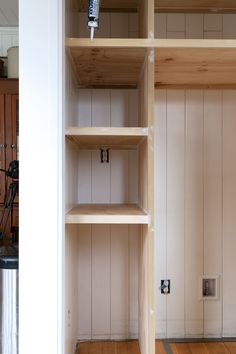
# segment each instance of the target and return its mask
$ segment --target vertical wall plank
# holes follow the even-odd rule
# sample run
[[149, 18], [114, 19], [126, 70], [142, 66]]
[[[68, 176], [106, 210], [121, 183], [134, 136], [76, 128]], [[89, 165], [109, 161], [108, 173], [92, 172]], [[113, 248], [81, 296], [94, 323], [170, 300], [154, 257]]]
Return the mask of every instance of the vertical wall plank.
[[139, 125], [139, 111], [137, 103], [138, 97], [138, 90], [128, 90], [127, 94], [128, 98], [128, 126], [131, 127], [138, 127]]
[[78, 160], [77, 158], [78, 164], [78, 202], [81, 203], [91, 203], [92, 201], [92, 168], [91, 159], [92, 153], [89, 151], [85, 150], [81, 150], [77, 153], [78, 155]]
[[125, 90], [111, 90], [111, 126], [114, 127], [127, 127], [128, 125], [128, 98], [127, 91]]
[[138, 38], [139, 33], [138, 22], [138, 14], [136, 13], [130, 13], [129, 16], [129, 38]]
[[139, 274], [138, 274], [140, 254], [140, 225], [128, 225], [129, 233], [129, 336], [132, 338], [137, 338], [138, 328], [138, 292]]
[[110, 125], [110, 103], [111, 105], [110, 98], [110, 94], [109, 90], [93, 90], [92, 93], [92, 126], [96, 127], [100, 127], [104, 126], [109, 127]]
[[155, 38], [158, 38], [162, 39], [166, 38], [167, 34], [167, 15], [165, 14], [155, 14]]
[[[220, 289], [222, 284], [222, 196], [222, 91], [205, 91], [204, 96], [204, 275], [220, 276]], [[204, 336], [222, 336], [222, 299], [223, 301], [222, 291], [220, 291], [218, 300], [204, 302]]]
[[127, 203], [128, 201], [128, 182], [129, 180], [128, 175], [129, 171], [128, 164], [129, 160], [128, 159], [128, 153], [129, 152], [125, 151], [112, 150], [110, 153], [111, 176], [110, 181], [111, 179], [111, 194], [110, 198], [111, 203]]
[[120, 13], [112, 13], [111, 15], [110, 13], [111, 23], [111, 38], [128, 38], [129, 26], [129, 18], [128, 14]]
[[203, 336], [203, 303], [199, 299], [199, 279], [203, 272], [203, 92], [199, 90], [195, 91], [186, 91], [186, 128], [185, 159], [185, 335], [190, 337], [194, 335]]
[[[77, 264], [78, 270], [77, 287], [78, 287], [77, 291], [79, 295], [77, 300], [78, 304], [78, 314], [77, 318], [78, 324], [78, 338], [87, 339], [91, 338], [92, 332], [92, 306], [91, 308], [92, 300], [92, 256], [91, 252], [92, 248], [92, 240], [91, 225], [79, 225], [78, 230], [77, 239]], [[76, 284], [71, 283], [72, 288], [76, 286]]]
[[186, 14], [186, 38], [195, 39], [202, 39], [203, 37], [203, 15], [201, 14]]
[[128, 335], [129, 309], [128, 303], [129, 297], [129, 256], [128, 254], [129, 250], [128, 246], [129, 238], [128, 225], [111, 225], [111, 333], [113, 338], [121, 339]]
[[185, 38], [185, 33], [186, 29], [185, 22], [185, 14], [167, 14], [167, 38]]
[[100, 158], [100, 151], [94, 150], [96, 151], [92, 151], [92, 202], [95, 203], [109, 203], [110, 201], [110, 164], [105, 163], [101, 163]]
[[166, 139], [167, 135], [167, 104], [166, 100], [167, 94], [167, 90], [156, 90], [155, 95], [155, 119], [154, 123], [155, 129], [155, 149], [156, 153], [155, 166], [155, 201], [156, 219], [158, 220], [156, 223], [157, 227], [155, 249], [156, 288], [156, 335], [160, 338], [165, 338], [167, 334], [166, 331], [167, 325], [166, 321], [167, 311], [167, 297], [161, 293], [160, 289], [161, 279], [167, 279], [167, 239], [166, 235], [167, 217], [167, 197], [166, 192], [167, 184], [166, 186], [167, 176], [167, 151], [166, 147], [167, 141]]
[[209, 39], [218, 39], [222, 38], [223, 26], [223, 15], [221, 14], [204, 14], [204, 38]]
[[168, 279], [171, 279], [171, 293], [167, 298], [167, 336], [172, 337], [177, 336], [184, 336], [185, 332], [184, 323], [184, 289], [185, 285], [184, 278], [184, 271], [185, 267], [184, 260], [184, 195], [185, 181], [184, 168], [185, 148], [184, 144], [185, 128], [184, 91], [169, 90], [167, 96], [167, 185], [167, 249], [169, 249], [167, 263], [167, 273]]
[[110, 270], [111, 261], [110, 246], [110, 225], [96, 225], [92, 227], [92, 338], [107, 338], [108, 335], [110, 335], [111, 328], [110, 317], [111, 300], [110, 295]]
[[78, 230], [77, 225], [67, 225], [66, 228], [65, 251], [65, 272], [66, 276], [65, 281], [65, 292], [66, 304], [65, 308], [66, 334], [67, 339], [66, 346], [68, 353], [73, 352], [77, 341], [79, 337], [78, 336], [79, 327], [78, 316], [78, 265]]
[[235, 25], [236, 19], [236, 14], [224, 14], [223, 17], [223, 39], [235, 39], [236, 37], [236, 29]]
[[77, 124], [82, 127], [90, 127], [92, 124], [92, 120], [91, 97], [91, 90], [80, 89], [79, 91], [78, 89], [78, 120]]
[[129, 167], [128, 165], [129, 170], [128, 181], [128, 199], [129, 203], [138, 203], [138, 188], [139, 180], [138, 161], [138, 152], [136, 151], [129, 151], [128, 155], [129, 163]]
[[235, 258], [236, 240], [235, 234], [236, 226], [236, 220], [235, 216], [236, 204], [236, 141], [235, 137], [236, 127], [236, 118], [235, 114], [236, 108], [236, 91], [225, 91], [223, 94], [223, 113], [224, 117], [223, 124], [223, 174], [223, 189], [224, 193], [223, 198], [223, 235], [224, 239], [223, 244], [223, 336], [234, 336], [236, 332], [236, 319], [235, 315], [236, 311], [236, 285], [234, 271], [236, 268], [236, 256]]

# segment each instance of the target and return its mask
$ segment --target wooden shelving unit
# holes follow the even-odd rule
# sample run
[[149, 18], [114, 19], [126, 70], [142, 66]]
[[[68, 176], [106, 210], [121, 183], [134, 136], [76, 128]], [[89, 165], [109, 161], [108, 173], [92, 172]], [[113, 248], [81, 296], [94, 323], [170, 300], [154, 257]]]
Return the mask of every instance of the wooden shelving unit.
[[236, 77], [236, 40], [206, 40], [150, 39], [146, 40], [140, 39], [135, 40], [105, 39], [96, 39], [92, 42], [85, 39], [68, 39], [66, 44], [70, 52], [73, 65], [75, 69], [78, 86], [83, 87], [125, 87], [130, 88], [139, 86], [139, 77], [143, 67], [146, 52], [149, 48], [153, 48], [155, 53], [155, 87], [168, 87], [176, 88], [180, 87], [211, 88], [216, 88], [220, 87], [229, 88], [235, 87]]
[[[155, 230], [154, 219], [154, 134], [153, 130], [154, 120], [154, 88], [236, 88], [236, 40], [170, 39], [154, 39], [154, 12], [223, 13], [236, 13], [236, 2], [232, 0], [144, 0], [140, 1], [134, 0], [102, 0], [101, 5], [101, 11], [108, 12], [139, 12], [139, 39], [121, 39], [117, 38], [92, 40], [81, 38], [66, 38], [66, 49], [78, 88], [137, 88], [139, 92], [139, 114], [140, 128], [90, 128], [68, 127], [66, 133], [67, 139], [74, 142], [80, 149], [98, 149], [102, 147], [107, 147], [115, 149], [139, 149], [139, 198], [138, 205], [125, 204], [115, 205], [80, 204], [70, 210], [66, 215], [65, 219], [67, 224], [113, 224], [118, 223], [139, 224], [141, 231], [141, 252], [139, 280], [139, 345], [141, 354], [155, 354], [154, 273], [154, 234]], [[73, 0], [73, 9], [77, 11], [87, 11], [87, 0]]]
[[81, 149], [88, 149], [88, 150], [101, 148], [122, 149], [128, 150], [137, 148], [139, 144], [143, 142], [143, 140], [147, 138], [148, 134], [148, 128], [122, 128], [90, 127], [86, 128], [74, 127], [69, 127], [66, 131], [66, 135], [67, 139], [71, 141], [77, 145]]
[[138, 206], [134, 204], [82, 204], [75, 207], [69, 211], [66, 215], [66, 223], [69, 224], [148, 224], [149, 220], [147, 213], [143, 209]]
[[[92, 41], [86, 39], [66, 38], [66, 50], [78, 88], [139, 88], [139, 98], [137, 104], [139, 108], [139, 127], [114, 128], [102, 127], [68, 127], [65, 132], [66, 138], [80, 149], [86, 149], [91, 150], [103, 148], [118, 149], [137, 149], [139, 157], [139, 199], [137, 204], [80, 204], [72, 208], [65, 216], [65, 222], [69, 228], [71, 224], [139, 224], [141, 252], [139, 278], [139, 349], [141, 354], [155, 354], [154, 275], [153, 269], [154, 255], [154, 202], [153, 198], [154, 182], [153, 168], [154, 163], [153, 159], [154, 139], [153, 135], [154, 91], [154, 58], [152, 33], [154, 32], [154, 0], [107, 1], [105, 0], [101, 2], [102, 11], [118, 12], [116, 11], [138, 12], [139, 18], [139, 39], [130, 40], [122, 39], [96, 39]], [[72, 0], [71, 11], [84, 11], [87, 7], [87, 1]]]

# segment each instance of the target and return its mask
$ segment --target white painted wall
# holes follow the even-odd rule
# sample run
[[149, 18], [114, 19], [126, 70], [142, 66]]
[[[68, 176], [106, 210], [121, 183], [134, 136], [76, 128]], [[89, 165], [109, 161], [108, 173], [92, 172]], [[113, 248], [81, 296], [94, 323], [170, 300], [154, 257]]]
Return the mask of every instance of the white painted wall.
[[63, 173], [64, 162], [63, 155], [64, 148], [63, 95], [63, 79], [64, 73], [63, 56], [64, 52], [63, 39], [63, 0], [44, 0], [36, 2], [20, 0], [20, 144], [19, 148], [20, 154], [20, 285], [19, 294], [20, 298], [19, 309], [20, 328], [19, 337], [19, 354], [43, 353], [64, 354], [63, 306], [64, 300], [64, 261], [63, 257], [64, 243], [64, 209], [63, 190], [64, 186]]
[[[235, 91], [206, 91], [162, 90], [156, 92], [156, 219], [157, 231], [156, 254], [156, 286], [165, 278], [171, 279], [171, 294], [165, 297], [156, 289], [157, 312], [156, 317], [156, 337], [178, 337], [236, 335], [235, 313], [236, 309], [236, 284], [231, 282], [232, 270], [236, 267], [233, 252], [235, 248], [234, 233], [234, 211], [236, 183], [234, 176], [234, 156], [235, 142], [234, 135]], [[89, 226], [67, 227], [67, 240], [70, 251], [67, 256], [74, 268], [68, 285], [70, 297], [67, 310], [71, 316], [68, 327], [72, 345], [78, 339], [88, 339], [136, 337], [138, 333], [138, 287], [139, 231], [137, 226]], [[86, 203], [134, 201], [137, 197], [137, 158], [135, 152], [112, 151], [110, 166], [100, 166], [98, 152], [78, 152], [67, 145], [69, 171], [67, 178], [67, 209], [77, 201]], [[110, 90], [74, 90], [72, 80], [68, 81], [68, 108], [66, 116], [68, 125], [91, 126], [136, 126], [138, 121], [136, 91]], [[170, 15], [156, 15], [156, 36], [166, 38], [236, 38], [235, 25], [236, 15], [184, 15], [180, 14]], [[95, 37], [137, 37], [137, 15], [122, 14], [101, 14], [101, 29]], [[204, 274], [220, 275], [220, 300], [203, 302], [199, 300], [199, 277]], [[85, 14], [80, 14], [77, 31], [81, 37], [88, 37]]]

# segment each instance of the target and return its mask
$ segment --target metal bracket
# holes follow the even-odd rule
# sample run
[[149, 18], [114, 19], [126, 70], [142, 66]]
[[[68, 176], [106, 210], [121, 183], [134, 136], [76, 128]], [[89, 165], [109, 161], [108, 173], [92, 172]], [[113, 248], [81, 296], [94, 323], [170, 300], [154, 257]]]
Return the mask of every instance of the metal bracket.
[[100, 148], [100, 162], [103, 163], [105, 162], [108, 163], [110, 162], [110, 156], [109, 149], [106, 149]]

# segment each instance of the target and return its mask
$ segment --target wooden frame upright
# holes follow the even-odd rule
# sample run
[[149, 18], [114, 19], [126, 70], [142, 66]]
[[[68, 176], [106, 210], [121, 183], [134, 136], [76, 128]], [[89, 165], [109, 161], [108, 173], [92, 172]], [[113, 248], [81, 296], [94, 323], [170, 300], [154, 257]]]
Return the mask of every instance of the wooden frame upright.
[[[148, 139], [141, 144], [139, 150], [139, 164], [140, 176], [139, 195], [140, 199], [139, 203], [149, 216], [149, 224], [141, 226], [141, 245], [139, 293], [139, 336], [140, 350], [141, 354], [155, 354], [155, 305], [154, 286], [155, 282], [154, 271], [154, 136], [153, 132], [154, 110], [154, 99], [155, 95], [154, 74], [155, 69], [154, 60], [154, 50], [151, 48], [146, 48], [146, 55], [139, 83], [140, 107], [140, 126], [148, 127]], [[154, 0], [141, 1], [141, 7], [143, 15], [140, 19], [140, 37], [154, 39]]]

